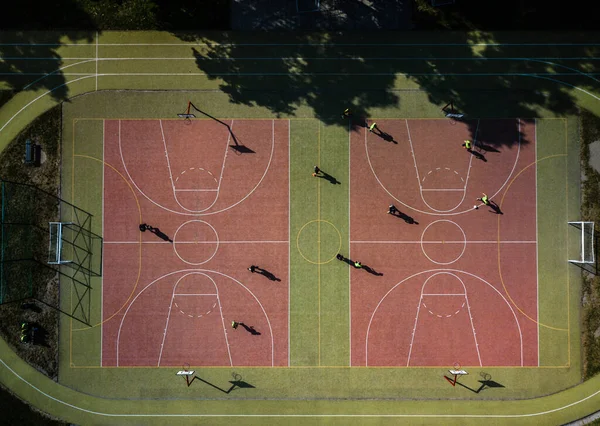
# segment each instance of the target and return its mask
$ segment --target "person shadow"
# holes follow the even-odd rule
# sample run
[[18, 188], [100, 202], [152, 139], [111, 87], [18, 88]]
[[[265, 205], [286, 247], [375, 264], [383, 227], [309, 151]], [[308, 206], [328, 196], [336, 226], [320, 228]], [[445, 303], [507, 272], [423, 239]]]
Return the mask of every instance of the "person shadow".
[[494, 201], [490, 200], [488, 206], [493, 210], [489, 212], [491, 213], [495, 213], [496, 214], [503, 215], [503, 213], [500, 208]]
[[[339, 253], [336, 257], [337, 259], [346, 263], [351, 266], [356, 268], [355, 263], [356, 262], [351, 259], [347, 258], [340, 254]], [[362, 269], [376, 276], [382, 276], [385, 274], [378, 272], [369, 266], [367, 265], [362, 265]]]
[[321, 170], [320, 173], [322, 174], [316, 176], [323, 179], [325, 179], [331, 183], [332, 184], [342, 184], [336, 178], [329, 174]]
[[398, 210], [395, 210], [394, 212], [390, 214], [403, 220], [408, 224], [414, 224], [418, 225], [419, 223], [412, 217]]
[[257, 267], [256, 270], [258, 273], [264, 276], [268, 279], [272, 281], [281, 281], [281, 279], [276, 277], [274, 274], [267, 270], [260, 268]]
[[378, 136], [379, 136], [387, 142], [391, 142], [395, 144], [399, 144], [398, 143], [393, 137], [393, 136], [385, 132], [381, 131], [379, 131]]
[[238, 323], [247, 331], [253, 335], [261, 335], [261, 333], [256, 330], [255, 330], [253, 326], [248, 326], [242, 322]]
[[488, 161], [484, 155], [479, 152], [478, 152], [474, 150], [469, 150], [469, 151], [473, 156], [482, 161], [486, 162]]
[[378, 272], [372, 268], [367, 265], [363, 265], [362, 268], [369, 273], [376, 276], [382, 276], [385, 274]]
[[172, 243], [173, 241], [165, 234], [158, 228], [151, 227], [153, 228], [149, 228], [148, 230], [153, 233], [160, 238], [164, 240]]

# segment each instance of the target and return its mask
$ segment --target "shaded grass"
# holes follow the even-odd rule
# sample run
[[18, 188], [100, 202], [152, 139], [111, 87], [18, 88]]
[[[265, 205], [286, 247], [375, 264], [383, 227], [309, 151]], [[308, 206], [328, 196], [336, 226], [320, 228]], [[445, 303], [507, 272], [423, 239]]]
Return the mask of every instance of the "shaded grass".
[[11, 425], [18, 425], [25, 426], [29, 425], [44, 426], [58, 426], [67, 425], [67, 423], [51, 419], [39, 411], [33, 409], [28, 405], [3, 387], [0, 385], [0, 407], [5, 407], [2, 411], [2, 424]]
[[[600, 372], [600, 277], [583, 272], [582, 305], [582, 341], [584, 357], [584, 378], [588, 379]], [[582, 220], [600, 222], [600, 174], [590, 166], [590, 154], [589, 145], [595, 141], [600, 141], [600, 119], [587, 111], [583, 111], [581, 115], [581, 145], [582, 189], [582, 201], [581, 210]]]
[[[50, 110], [36, 119], [13, 140], [0, 155], [0, 179], [33, 185], [51, 194], [57, 194], [60, 174], [60, 160], [59, 155], [61, 132], [61, 110], [60, 106]], [[58, 373], [58, 330], [59, 312], [41, 303], [35, 303], [42, 311], [23, 310], [19, 301], [0, 306], [0, 334], [16, 353], [31, 365], [51, 378], [56, 380]], [[43, 266], [28, 262], [28, 266], [34, 270], [33, 292], [38, 299], [54, 306], [59, 306], [58, 277]], [[20, 324], [23, 320], [38, 324], [46, 333], [44, 345], [22, 344], [20, 340]], [[27, 138], [41, 145], [44, 154], [42, 163], [38, 168], [24, 165], [25, 142]], [[43, 203], [41, 201], [34, 206], [23, 206], [36, 217], [45, 220], [58, 220], [58, 211], [54, 203]], [[32, 252], [40, 251], [42, 247], [33, 245]]]

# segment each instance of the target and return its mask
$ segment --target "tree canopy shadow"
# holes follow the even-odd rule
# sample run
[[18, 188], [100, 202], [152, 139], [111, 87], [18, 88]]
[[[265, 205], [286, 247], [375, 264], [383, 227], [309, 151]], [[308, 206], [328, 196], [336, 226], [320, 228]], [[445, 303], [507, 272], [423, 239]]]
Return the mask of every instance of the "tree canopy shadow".
[[[352, 42], [346, 34], [329, 33], [325, 35], [290, 32], [272, 35], [268, 40], [261, 36], [249, 38], [247, 34], [226, 33], [210, 38], [197, 39], [203, 46], [190, 48], [199, 69], [209, 78], [220, 82], [220, 88], [234, 104], [265, 107], [278, 117], [293, 116], [307, 105], [317, 118], [328, 125], [348, 126], [348, 121], [339, 117], [346, 107], [352, 110], [352, 128], [362, 128], [370, 110], [392, 107], [409, 110], [415, 106], [415, 93], [421, 93], [422, 99], [440, 107], [439, 118], [445, 118], [441, 108], [452, 100], [456, 112], [464, 114], [462, 121], [468, 127], [472, 137], [492, 151], [504, 146], [530, 142], [520, 128], [517, 118], [527, 121], [550, 114], [562, 116], [578, 113], [577, 99], [573, 93], [573, 86], [598, 89], [599, 83], [581, 71], [591, 72], [596, 69], [590, 47], [580, 46], [567, 49], [563, 46], [523, 47], [519, 51], [514, 45], [515, 37], [502, 34], [481, 36], [452, 33], [448, 37], [438, 38], [427, 47], [404, 46], [388, 39], [373, 37], [373, 42]], [[478, 131], [480, 120], [487, 118], [512, 118], [510, 124], [504, 121], [501, 128]], [[560, 62], [560, 57], [566, 55], [580, 58], [566, 67]], [[399, 89], [396, 82], [405, 77], [414, 89]]]
[[[0, 47], [0, 88], [9, 92], [36, 90], [41, 88], [51, 91], [50, 96], [57, 100], [66, 100], [70, 94], [65, 74], [73, 63], [84, 59], [64, 61], [59, 50], [64, 44], [79, 41], [92, 42], [95, 36], [96, 26], [90, 14], [83, 9], [79, 0], [60, 0], [56, 2], [35, 2], [35, 7], [29, 2], [13, 2], [10, 7], [12, 11], [0, 15]], [[69, 29], [64, 30], [42, 31], [60, 27]], [[3, 100], [8, 100], [6, 93]]]

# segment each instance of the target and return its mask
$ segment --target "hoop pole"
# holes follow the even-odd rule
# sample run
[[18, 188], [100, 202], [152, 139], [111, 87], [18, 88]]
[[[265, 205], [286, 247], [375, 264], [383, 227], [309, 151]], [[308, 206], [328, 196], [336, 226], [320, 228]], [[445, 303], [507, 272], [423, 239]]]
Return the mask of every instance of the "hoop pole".
[[454, 378], [453, 380], [444, 375], [444, 377], [453, 387], [455, 386], [457, 381], [457, 376], [459, 375], [454, 374]]
[[190, 115], [188, 114], [190, 114], [191, 102], [192, 101], [188, 101], [188, 105], [187, 107], [186, 114]]

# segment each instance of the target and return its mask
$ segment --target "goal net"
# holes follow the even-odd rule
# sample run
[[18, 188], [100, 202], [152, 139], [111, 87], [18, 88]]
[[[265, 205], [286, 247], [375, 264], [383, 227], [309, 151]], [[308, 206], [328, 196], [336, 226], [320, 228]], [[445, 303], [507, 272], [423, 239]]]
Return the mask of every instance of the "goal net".
[[591, 264], [595, 263], [594, 222], [574, 221], [569, 223], [571, 230], [568, 236], [572, 237], [573, 242], [570, 246], [569, 256], [570, 256], [569, 262], [581, 264]]

